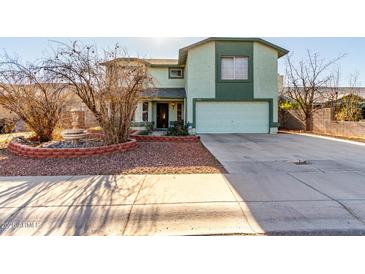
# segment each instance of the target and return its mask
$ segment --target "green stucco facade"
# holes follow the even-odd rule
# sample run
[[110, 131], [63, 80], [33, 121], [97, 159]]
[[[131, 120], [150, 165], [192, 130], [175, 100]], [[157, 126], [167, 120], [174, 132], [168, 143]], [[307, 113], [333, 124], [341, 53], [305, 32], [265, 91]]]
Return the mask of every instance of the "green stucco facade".
[[277, 63], [278, 55], [276, 50], [272, 48], [257, 42], [254, 42], [254, 53], [253, 55], [254, 69], [253, 73], [254, 77], [254, 98], [270, 98], [272, 101], [272, 110], [271, 131], [275, 131], [278, 125], [278, 73], [277, 75], [278, 67]]
[[[270, 131], [275, 132], [278, 125], [277, 86], [277, 64], [278, 52], [274, 49], [258, 42], [240, 41], [219, 41], [208, 43], [189, 50], [187, 58], [186, 69], [187, 81], [185, 85], [187, 92], [188, 99], [187, 104], [187, 118], [195, 127], [196, 121], [196, 103], [200, 101], [222, 101], [226, 102], [230, 101], [234, 102], [238, 101], [247, 102], [268, 102], [269, 106], [269, 117]], [[248, 80], [221, 80], [220, 62], [221, 56], [245, 56], [249, 58], [248, 71]], [[214, 68], [212, 68], [212, 60], [214, 64]], [[214, 50], [214, 59], [212, 57]]]
[[185, 75], [187, 80], [185, 86], [187, 96], [186, 103], [187, 114], [186, 121], [189, 122], [193, 122], [193, 100], [196, 98], [215, 98], [215, 42], [210, 42], [195, 48], [189, 50], [186, 63], [186, 68]]
[[168, 67], [151, 67], [150, 66], [149, 71], [151, 75], [154, 79], [155, 83], [154, 83], [156, 87], [163, 88], [184, 88], [185, 84], [185, 79], [173, 79], [169, 78], [169, 73]]

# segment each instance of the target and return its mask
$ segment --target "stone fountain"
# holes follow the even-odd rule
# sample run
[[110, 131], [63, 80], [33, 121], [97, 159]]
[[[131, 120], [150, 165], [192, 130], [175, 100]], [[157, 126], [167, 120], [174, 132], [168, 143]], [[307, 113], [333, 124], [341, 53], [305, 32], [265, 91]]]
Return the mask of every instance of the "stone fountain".
[[86, 130], [82, 129], [79, 128], [80, 125], [79, 120], [79, 109], [71, 109], [71, 113], [72, 121], [71, 126], [72, 124], [72, 129], [68, 129], [64, 130], [61, 134], [64, 140], [69, 141], [71, 141], [71, 143], [75, 144], [79, 143], [80, 140], [86, 138], [87, 134]]

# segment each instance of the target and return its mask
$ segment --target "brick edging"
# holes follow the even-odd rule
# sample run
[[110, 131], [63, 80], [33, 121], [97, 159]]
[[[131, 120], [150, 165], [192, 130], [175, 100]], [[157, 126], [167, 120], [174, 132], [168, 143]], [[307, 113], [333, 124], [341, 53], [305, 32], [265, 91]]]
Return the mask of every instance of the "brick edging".
[[110, 145], [97, 147], [81, 148], [45, 148], [33, 147], [26, 145], [13, 141], [9, 143], [8, 148], [11, 152], [17, 155], [32, 158], [73, 158], [100, 155], [116, 152], [122, 152], [130, 150], [136, 148], [138, 145], [136, 139], [131, 139], [124, 143]]
[[130, 137], [133, 138], [140, 142], [199, 142], [200, 138], [199, 136], [160, 136], [142, 135], [134, 135]]

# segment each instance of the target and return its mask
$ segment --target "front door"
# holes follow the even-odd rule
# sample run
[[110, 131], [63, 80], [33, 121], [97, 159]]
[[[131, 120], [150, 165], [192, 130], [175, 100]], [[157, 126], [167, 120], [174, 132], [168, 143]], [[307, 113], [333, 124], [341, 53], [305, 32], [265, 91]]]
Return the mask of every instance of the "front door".
[[167, 128], [168, 126], [168, 103], [157, 103], [157, 128]]

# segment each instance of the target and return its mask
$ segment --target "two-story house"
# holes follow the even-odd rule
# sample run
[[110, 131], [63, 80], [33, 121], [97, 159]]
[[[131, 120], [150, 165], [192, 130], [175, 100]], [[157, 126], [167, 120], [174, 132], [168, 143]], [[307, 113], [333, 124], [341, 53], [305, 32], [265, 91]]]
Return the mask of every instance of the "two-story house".
[[259, 38], [209, 38], [180, 49], [178, 59], [134, 59], [148, 64], [150, 74], [155, 78], [156, 88], [152, 94], [146, 94], [138, 105], [135, 114], [135, 126], [141, 126], [146, 122], [153, 122], [155, 128], [161, 129], [169, 127], [174, 121], [181, 120], [190, 123], [197, 133], [276, 133], [278, 125], [278, 77], [277, 60], [289, 51]]

